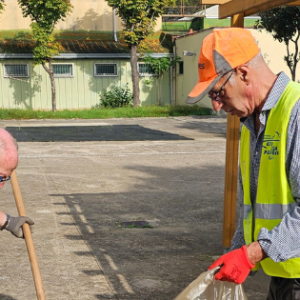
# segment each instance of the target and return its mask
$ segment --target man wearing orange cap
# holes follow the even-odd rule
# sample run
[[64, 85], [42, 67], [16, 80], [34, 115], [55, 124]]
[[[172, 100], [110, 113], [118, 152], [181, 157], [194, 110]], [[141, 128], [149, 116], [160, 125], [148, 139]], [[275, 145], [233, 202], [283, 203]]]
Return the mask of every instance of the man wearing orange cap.
[[[6, 181], [10, 180], [10, 176], [13, 170], [17, 167], [18, 161], [18, 154], [16, 141], [14, 139], [6, 130], [0, 128], [0, 189], [3, 188]], [[6, 230], [10, 232], [17, 237], [24, 238], [22, 227], [24, 223], [29, 223], [27, 224], [32, 225], [35, 223], [29, 218], [24, 216], [18, 217], [13, 217], [7, 214], [0, 210], [0, 230]]]
[[208, 94], [211, 99], [214, 110], [218, 111], [222, 109], [226, 112], [240, 117], [243, 124], [241, 136], [240, 153], [239, 181], [241, 210], [239, 223], [232, 241], [230, 252], [222, 256], [211, 265], [209, 269], [221, 266], [220, 270], [214, 277], [219, 280], [241, 283], [246, 279], [251, 270], [262, 268], [267, 275], [271, 276], [271, 280], [268, 299], [300, 299], [300, 126], [300, 85], [290, 80], [284, 72], [275, 75], [265, 63], [251, 33], [247, 30], [239, 28], [229, 28], [227, 29], [216, 29], [204, 39], [201, 49], [198, 64], [199, 81], [186, 99], [186, 103], [195, 103]]

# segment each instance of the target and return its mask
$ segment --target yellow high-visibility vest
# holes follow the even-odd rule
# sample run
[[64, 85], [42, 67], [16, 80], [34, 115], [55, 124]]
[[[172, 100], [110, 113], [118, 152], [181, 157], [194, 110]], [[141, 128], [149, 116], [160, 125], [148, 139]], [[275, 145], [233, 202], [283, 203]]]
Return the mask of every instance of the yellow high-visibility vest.
[[[244, 196], [244, 236], [247, 245], [254, 241], [256, 241], [261, 228], [272, 229], [280, 223], [284, 215], [294, 210], [296, 203], [292, 196], [286, 173], [286, 148], [288, 124], [293, 106], [300, 99], [300, 84], [291, 81], [287, 86], [275, 107], [270, 110], [264, 136], [257, 188], [256, 202], [253, 207], [250, 197], [250, 132], [244, 125], [242, 129], [240, 153], [240, 165], [243, 184]], [[276, 263], [268, 257], [255, 266], [254, 270], [261, 266], [267, 275], [288, 278], [300, 278], [300, 257], [290, 259], [284, 262]]]

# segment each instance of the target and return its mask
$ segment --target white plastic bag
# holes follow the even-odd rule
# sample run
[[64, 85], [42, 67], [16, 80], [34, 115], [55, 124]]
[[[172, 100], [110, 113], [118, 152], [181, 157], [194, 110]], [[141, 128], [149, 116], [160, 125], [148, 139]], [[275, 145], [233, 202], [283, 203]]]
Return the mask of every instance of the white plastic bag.
[[183, 290], [174, 300], [248, 300], [244, 292], [242, 285], [224, 281], [214, 280], [214, 274], [218, 271], [219, 267], [205, 272], [204, 272]]

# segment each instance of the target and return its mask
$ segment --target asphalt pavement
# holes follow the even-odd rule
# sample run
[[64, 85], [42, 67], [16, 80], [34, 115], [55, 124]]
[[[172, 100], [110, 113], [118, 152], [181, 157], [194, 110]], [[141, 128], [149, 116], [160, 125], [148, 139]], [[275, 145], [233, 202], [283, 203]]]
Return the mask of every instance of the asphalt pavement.
[[[0, 126], [6, 128], [17, 138], [19, 146], [19, 165], [16, 171], [27, 215], [35, 221], [33, 236], [47, 300], [90, 300], [94, 299], [135, 300], [172, 300], [223, 252], [222, 231], [226, 135], [226, 118], [221, 116], [194, 117], [88, 120], [0, 120]], [[2, 231], [1, 235], [0, 256], [1, 262], [0, 285], [0, 300], [32, 300], [37, 299], [25, 242], [12, 236], [8, 231]], [[247, 279], [243, 286], [250, 300], [263, 300], [266, 296], [269, 279], [261, 272], [253, 277]], [[10, 183], [6, 183], [1, 192], [1, 210], [15, 216], [17, 212]]]

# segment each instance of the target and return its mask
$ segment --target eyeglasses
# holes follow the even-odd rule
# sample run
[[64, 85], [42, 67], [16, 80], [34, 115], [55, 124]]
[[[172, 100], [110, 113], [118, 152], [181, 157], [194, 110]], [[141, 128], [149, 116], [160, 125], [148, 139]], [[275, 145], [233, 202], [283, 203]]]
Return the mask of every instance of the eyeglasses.
[[226, 80], [225, 82], [217, 93], [209, 91], [211, 92], [208, 93], [208, 97], [215, 101], [222, 103], [224, 102], [221, 100], [220, 93], [224, 90], [225, 86], [231, 77], [234, 72], [234, 69]]
[[3, 182], [8, 181], [12, 178], [10, 176], [6, 177], [7, 176], [0, 176], [0, 183]]

